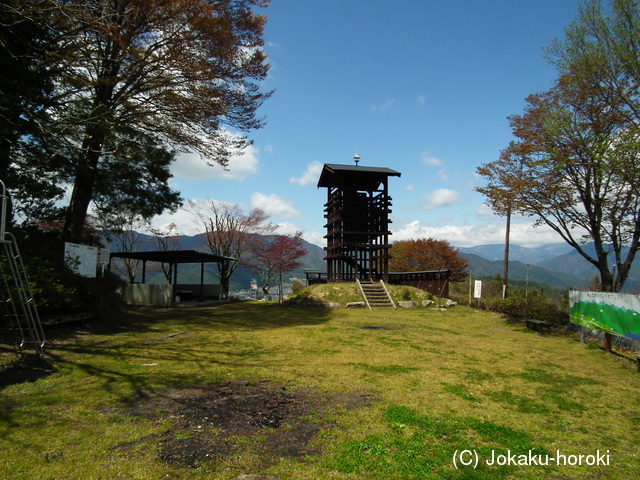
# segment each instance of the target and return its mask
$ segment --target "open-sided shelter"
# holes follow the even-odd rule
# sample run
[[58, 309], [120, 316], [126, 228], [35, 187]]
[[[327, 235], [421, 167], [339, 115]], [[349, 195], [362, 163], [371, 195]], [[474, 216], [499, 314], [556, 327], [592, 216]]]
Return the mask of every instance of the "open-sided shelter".
[[[118, 252], [111, 254], [111, 259], [116, 258], [139, 260], [143, 263], [142, 276], [142, 285], [131, 286], [130, 290], [137, 290], [133, 296], [132, 303], [171, 304], [175, 304], [177, 295], [186, 298], [195, 297], [202, 301], [206, 297], [220, 298], [220, 285], [204, 285], [204, 267], [206, 263], [237, 262], [237, 258], [223, 256], [192, 250], [170, 250], [164, 251]], [[146, 285], [146, 268], [149, 261], [169, 265], [171, 284], [162, 286], [161, 291], [157, 293], [151, 291], [151, 287], [159, 287], [155, 285]], [[178, 285], [178, 267], [180, 263], [200, 264], [200, 284], [190, 284]]]

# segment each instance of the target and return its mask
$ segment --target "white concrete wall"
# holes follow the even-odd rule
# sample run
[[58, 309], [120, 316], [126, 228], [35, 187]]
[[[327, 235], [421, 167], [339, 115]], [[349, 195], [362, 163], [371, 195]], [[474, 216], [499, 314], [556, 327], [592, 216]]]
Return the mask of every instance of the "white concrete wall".
[[123, 295], [126, 303], [130, 305], [145, 305], [170, 306], [173, 290], [173, 286], [168, 284], [129, 284], [124, 288]]

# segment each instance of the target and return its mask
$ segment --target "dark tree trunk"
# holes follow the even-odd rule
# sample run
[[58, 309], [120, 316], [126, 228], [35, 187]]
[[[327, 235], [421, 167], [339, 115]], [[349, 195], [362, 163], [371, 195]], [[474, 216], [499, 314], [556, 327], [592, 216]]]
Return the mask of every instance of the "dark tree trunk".
[[85, 225], [88, 208], [93, 197], [93, 192], [96, 178], [98, 174], [98, 167], [106, 135], [103, 128], [98, 125], [88, 127], [81, 154], [76, 170], [74, 186], [66, 218], [64, 236], [65, 240], [80, 243], [83, 239], [83, 232]]

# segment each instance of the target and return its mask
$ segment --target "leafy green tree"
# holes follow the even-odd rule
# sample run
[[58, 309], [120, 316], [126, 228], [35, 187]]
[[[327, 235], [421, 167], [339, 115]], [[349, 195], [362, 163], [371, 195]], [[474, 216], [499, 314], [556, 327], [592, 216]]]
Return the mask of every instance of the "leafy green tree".
[[48, 26], [48, 21], [51, 14], [51, 2], [43, 0], [1, 0], [0, 5], [0, 177], [10, 192], [18, 191], [37, 192], [39, 197], [63, 192], [54, 186], [56, 182], [48, 182], [49, 177], [37, 174], [32, 170], [17, 166], [13, 160], [18, 154], [21, 139], [33, 137], [43, 119], [43, 114], [53, 90], [55, 74], [60, 73], [55, 69], [58, 52], [56, 38]]
[[173, 211], [183, 203], [179, 193], [171, 189], [168, 183], [171, 177], [170, 167], [175, 158], [175, 152], [165, 149], [158, 138], [133, 131], [123, 135], [115, 135], [107, 140], [108, 149], [103, 155], [100, 162], [101, 171], [94, 184], [93, 200], [97, 215], [104, 220], [117, 215], [122, 211], [134, 212], [144, 219], [148, 219], [168, 209]]
[[[487, 186], [476, 189], [487, 196], [487, 202], [496, 212], [502, 212], [510, 201], [514, 212], [536, 218], [536, 223], [548, 225], [599, 271], [602, 288], [607, 291], [619, 291], [628, 277], [630, 267], [640, 246], [640, 198], [637, 194], [640, 184], [640, 118], [636, 114], [640, 109], [638, 41], [640, 37], [640, 11], [636, 2], [617, 0], [612, 2], [612, 16], [605, 16], [596, 0], [582, 4], [578, 21], [569, 27], [565, 42], [555, 42], [549, 50], [555, 56], [560, 75], [550, 91], [529, 96], [524, 114], [509, 117], [511, 127], [516, 138], [502, 151], [498, 160], [479, 167], [477, 172], [487, 180]], [[596, 253], [593, 258], [583, 246], [593, 241]]]
[[71, 185], [71, 197], [66, 213], [65, 231], [69, 239], [80, 240], [90, 203], [118, 205], [123, 200], [146, 217], [164, 208], [177, 208], [178, 196], [167, 187], [168, 167], [175, 153], [167, 147], [199, 153], [207, 163], [225, 166], [229, 158], [251, 144], [245, 133], [262, 126], [263, 120], [256, 115], [257, 109], [270, 94], [261, 92], [260, 83], [269, 71], [262, 48], [262, 32], [266, 19], [253, 8], [267, 4], [262, 0], [69, 0], [27, 0], [41, 8], [47, 29], [56, 37], [56, 65], [53, 87], [44, 105], [40, 130], [28, 137], [28, 146], [19, 158], [22, 170], [32, 173], [54, 172], [39, 178], [51, 179], [50, 185]]
[[589, 88], [591, 93], [620, 113], [631, 123], [636, 126], [640, 123], [640, 65], [640, 6], [636, 0], [610, 0], [605, 6], [601, 0], [581, 0], [578, 18], [565, 31], [565, 39], [555, 39], [546, 49], [546, 56], [557, 69], [561, 76], [570, 75], [576, 76], [575, 83], [582, 88]]

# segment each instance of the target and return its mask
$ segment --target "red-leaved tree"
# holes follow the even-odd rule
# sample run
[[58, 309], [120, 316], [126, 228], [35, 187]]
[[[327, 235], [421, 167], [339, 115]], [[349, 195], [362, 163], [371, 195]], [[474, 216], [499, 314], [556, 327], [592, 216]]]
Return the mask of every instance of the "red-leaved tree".
[[277, 278], [279, 282], [279, 297], [282, 298], [282, 275], [301, 267], [303, 264], [298, 260], [308, 253], [303, 244], [302, 235], [304, 233], [299, 231], [292, 235], [278, 235], [269, 243], [267, 243], [254, 251], [254, 270], [261, 276], [263, 293], [268, 297], [270, 289], [273, 285]]
[[437, 240], [430, 238], [421, 238], [394, 242], [391, 249], [391, 258], [389, 266], [390, 271], [406, 272], [413, 271], [438, 270], [451, 270], [451, 281], [459, 281], [465, 278], [467, 275], [468, 262], [460, 257], [456, 248], [452, 246], [445, 240]]

